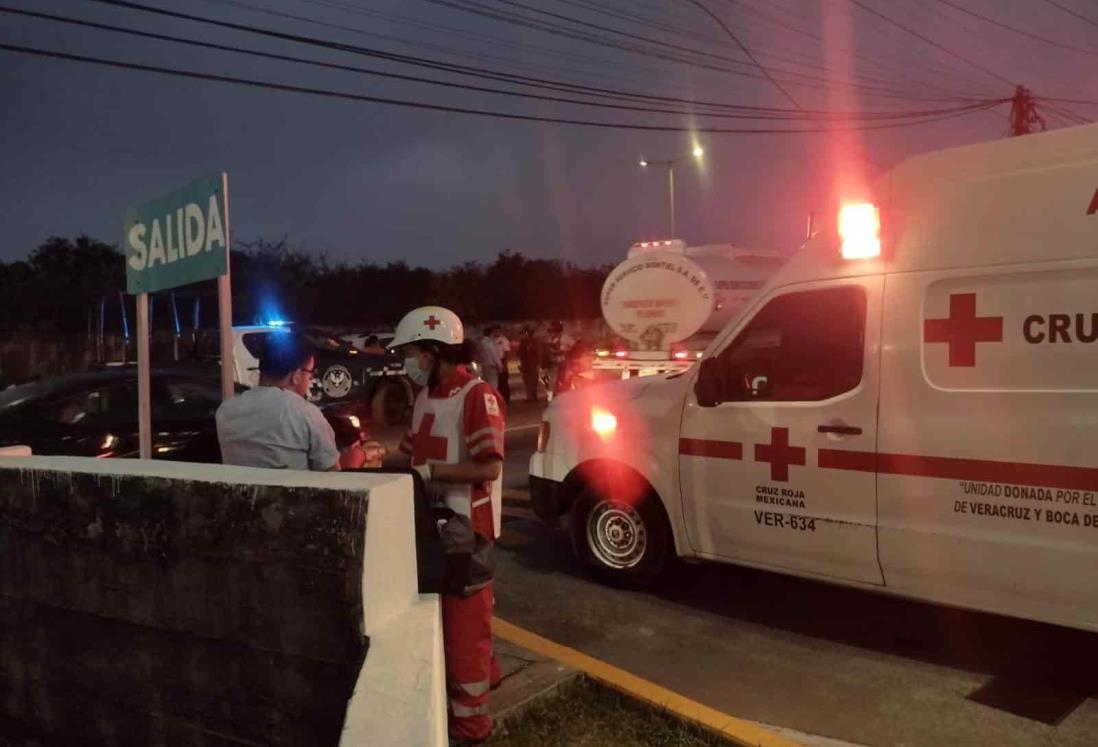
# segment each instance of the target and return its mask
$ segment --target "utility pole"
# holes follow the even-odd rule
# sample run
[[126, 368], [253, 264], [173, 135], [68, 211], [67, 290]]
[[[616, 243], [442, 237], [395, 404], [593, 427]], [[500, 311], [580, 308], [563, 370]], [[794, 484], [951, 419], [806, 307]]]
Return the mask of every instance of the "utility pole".
[[1017, 136], [1029, 134], [1038, 130], [1043, 131], [1047, 128], [1043, 118], [1037, 113], [1035, 101], [1030, 91], [1023, 86], [1018, 85], [1012, 101], [1012, 106], [1010, 114], [1010, 120], [1011, 136]]

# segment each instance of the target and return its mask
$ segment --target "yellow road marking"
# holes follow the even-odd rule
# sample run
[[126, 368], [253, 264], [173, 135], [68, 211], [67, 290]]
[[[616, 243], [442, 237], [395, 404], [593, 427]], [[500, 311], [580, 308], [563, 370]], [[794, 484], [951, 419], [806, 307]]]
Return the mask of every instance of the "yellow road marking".
[[751, 747], [800, 747], [797, 743], [761, 727], [755, 723], [734, 717], [680, 695], [668, 689], [576, 650], [554, 642], [495, 616], [492, 623], [493, 633], [503, 639], [580, 671], [594, 679], [632, 697], [668, 711], [686, 720], [694, 722], [740, 745]]

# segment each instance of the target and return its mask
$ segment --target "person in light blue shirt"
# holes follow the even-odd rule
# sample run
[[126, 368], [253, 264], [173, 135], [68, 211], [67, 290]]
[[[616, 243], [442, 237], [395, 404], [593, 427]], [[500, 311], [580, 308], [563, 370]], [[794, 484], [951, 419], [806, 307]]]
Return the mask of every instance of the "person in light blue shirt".
[[332, 428], [320, 410], [306, 399], [314, 372], [315, 354], [308, 342], [294, 332], [267, 335], [259, 361], [260, 377], [258, 386], [222, 403], [216, 412], [216, 427], [224, 464], [281, 469], [339, 471], [342, 461], [351, 464], [362, 461], [361, 445], [348, 449], [350, 453], [341, 457]]

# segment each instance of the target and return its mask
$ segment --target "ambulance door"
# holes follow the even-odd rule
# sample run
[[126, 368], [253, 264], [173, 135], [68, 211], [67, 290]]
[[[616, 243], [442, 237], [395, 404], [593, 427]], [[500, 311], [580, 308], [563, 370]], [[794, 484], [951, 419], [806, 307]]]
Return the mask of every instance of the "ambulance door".
[[786, 287], [775, 290], [698, 370], [684, 407], [680, 444], [680, 480], [689, 541], [704, 556], [881, 585], [876, 543], [876, 477], [875, 470], [882, 275]]
[[971, 269], [899, 273], [887, 276], [888, 300], [884, 323], [879, 459], [880, 557], [888, 586], [902, 593], [942, 602], [1094, 629], [1098, 627], [1098, 329], [1098, 260], [1079, 260]]

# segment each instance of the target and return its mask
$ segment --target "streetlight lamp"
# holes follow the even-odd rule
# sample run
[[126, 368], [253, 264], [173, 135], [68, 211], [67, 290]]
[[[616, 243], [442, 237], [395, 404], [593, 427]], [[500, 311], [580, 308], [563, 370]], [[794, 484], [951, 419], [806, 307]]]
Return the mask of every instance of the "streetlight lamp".
[[[665, 166], [668, 170], [669, 218], [670, 216], [670, 239], [677, 238], [675, 212], [674, 183], [674, 168], [679, 159], [657, 160], [650, 160], [642, 157], [639, 161], [639, 165], [645, 168], [651, 166]], [[696, 144], [691, 151], [692, 156], [698, 161], [704, 156], [704, 150]]]

